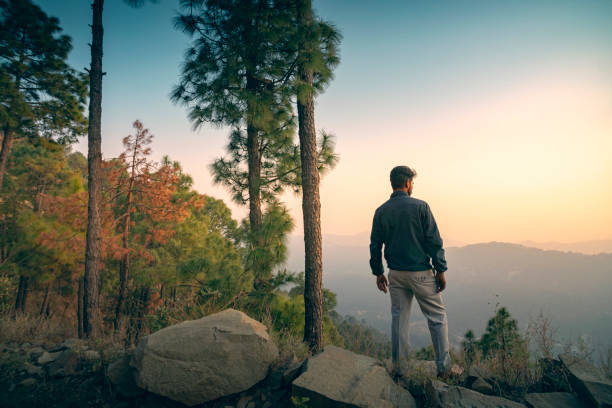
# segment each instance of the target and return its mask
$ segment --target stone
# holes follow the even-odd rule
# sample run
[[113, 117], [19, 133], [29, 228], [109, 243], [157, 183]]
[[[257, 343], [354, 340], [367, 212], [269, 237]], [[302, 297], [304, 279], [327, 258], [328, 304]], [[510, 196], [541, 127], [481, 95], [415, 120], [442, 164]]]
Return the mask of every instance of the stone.
[[34, 365], [27, 363], [29, 364], [26, 364], [25, 370], [29, 375], [34, 376], [42, 376], [43, 374], [43, 368], [39, 366]]
[[19, 386], [26, 387], [28, 387], [36, 385], [37, 381], [36, 379], [32, 378], [28, 378], [23, 380], [19, 383]]
[[583, 401], [595, 407], [612, 407], [612, 382], [606, 378], [602, 371], [583, 359], [576, 358], [569, 355], [560, 355], [559, 358], [569, 373], [569, 380], [574, 390]]
[[38, 364], [40, 365], [44, 365], [50, 363], [54, 361], [60, 356], [61, 352], [47, 352], [45, 351], [38, 359]]
[[67, 349], [59, 353], [59, 356], [55, 360], [48, 364], [48, 374], [53, 377], [60, 377], [75, 374], [80, 360], [77, 352]]
[[84, 341], [77, 338], [70, 338], [64, 340], [61, 345], [63, 348], [74, 349], [83, 349], [86, 347]]
[[84, 360], [89, 361], [95, 361], [100, 360], [101, 357], [99, 352], [94, 350], [86, 350], [81, 353], [81, 356]]
[[116, 389], [118, 393], [126, 397], [137, 397], [144, 394], [144, 390], [138, 387], [135, 380], [134, 370], [130, 365], [131, 354], [126, 354], [121, 357], [112, 363], [107, 367], [106, 374], [110, 382]]
[[561, 360], [549, 358], [541, 358], [538, 363], [542, 371], [542, 377], [540, 381], [542, 387], [541, 392], [549, 393], [556, 392], [564, 392], [568, 393], [572, 391], [571, 387], [568, 380], [569, 374], [567, 370], [561, 362]]
[[42, 347], [38, 346], [31, 348], [28, 352], [29, 357], [33, 360], [33, 361], [38, 359], [45, 351]]
[[531, 408], [581, 408], [584, 406], [574, 394], [563, 392], [551, 392], [549, 393], [529, 393], [525, 395], [525, 400]]
[[489, 395], [492, 395], [494, 391], [492, 386], [486, 381], [482, 378], [481, 377], [477, 377], [472, 383], [470, 386], [471, 389], [477, 392]]
[[246, 408], [249, 403], [252, 399], [252, 396], [246, 395], [245, 395], [241, 397], [236, 405], [236, 408]]
[[393, 382], [382, 362], [370, 357], [354, 353], [336, 346], [326, 346], [322, 352], [306, 360], [305, 369], [303, 373], [292, 382], [292, 395], [296, 397], [309, 397], [308, 406], [324, 408], [334, 407], [360, 407], [387, 408], [393, 407], [410, 408], [418, 406], [409, 391]]
[[190, 406], [196, 405], [228, 395], [246, 390], [266, 377], [270, 366], [278, 357], [278, 349], [269, 337], [265, 325], [234, 309], [228, 309], [194, 321], [187, 321], [165, 328], [146, 337], [138, 344], [130, 363], [136, 370], [136, 382], [139, 387]]
[[283, 385], [288, 385], [304, 371], [305, 365], [306, 360], [300, 362], [292, 362], [289, 366], [283, 373]]
[[439, 408], [461, 408], [465, 407], [476, 408], [525, 408], [524, 405], [504, 398], [486, 395], [477, 392], [460, 386], [452, 386], [436, 380], [430, 380], [426, 382], [425, 391], [430, 407]]

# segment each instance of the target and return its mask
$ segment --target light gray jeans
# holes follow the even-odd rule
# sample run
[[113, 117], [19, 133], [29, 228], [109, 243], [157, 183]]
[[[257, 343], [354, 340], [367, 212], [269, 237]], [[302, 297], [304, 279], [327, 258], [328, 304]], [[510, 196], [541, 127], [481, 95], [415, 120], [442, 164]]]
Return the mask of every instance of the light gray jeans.
[[449, 351], [448, 328], [446, 309], [441, 293], [436, 292], [436, 282], [433, 268], [421, 271], [399, 271], [390, 269], [388, 275], [391, 303], [392, 325], [392, 360], [394, 367], [399, 367], [399, 358], [409, 358], [410, 345], [409, 332], [409, 321], [413, 296], [418, 301], [421, 310], [427, 320], [435, 354], [437, 371], [441, 373], [449, 369], [451, 365]]

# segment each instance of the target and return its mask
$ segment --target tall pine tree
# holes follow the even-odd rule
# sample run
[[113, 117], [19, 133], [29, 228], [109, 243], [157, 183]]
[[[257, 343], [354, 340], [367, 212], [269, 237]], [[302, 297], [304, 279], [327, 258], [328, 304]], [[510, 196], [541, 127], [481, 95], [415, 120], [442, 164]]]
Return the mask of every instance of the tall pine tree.
[[[292, 143], [294, 122], [291, 109], [290, 89], [287, 85], [291, 66], [291, 50], [283, 39], [285, 34], [291, 30], [291, 19], [286, 10], [270, 0], [182, 0], [183, 14], [177, 18], [176, 26], [194, 38], [185, 56], [180, 84], [175, 88], [172, 97], [174, 101], [188, 106], [190, 118], [196, 128], [206, 123], [231, 126], [234, 130], [229, 145], [231, 159], [218, 161], [212, 166], [218, 181], [230, 185], [237, 201], [249, 202], [249, 245], [254, 249], [266, 247], [263, 224], [264, 220], [264, 202], [285, 182], [291, 183], [291, 175], [285, 171], [295, 167], [291, 162], [296, 156]], [[255, 286], [264, 281], [270, 272], [262, 258], [252, 256], [250, 267], [255, 277]], [[237, 163], [246, 163], [246, 171], [238, 168]], [[279, 154], [285, 154], [281, 160]]]
[[332, 78], [332, 70], [339, 62], [337, 49], [341, 36], [333, 26], [314, 18], [310, 0], [298, 0], [296, 9], [297, 45], [297, 72], [295, 76], [299, 130], [302, 183], [302, 204], [304, 227], [305, 255], [305, 287], [304, 291], [305, 311], [304, 341], [308, 343], [310, 350], [315, 354], [323, 348], [323, 341], [322, 248], [322, 238], [320, 221], [319, 168], [319, 159], [317, 153], [314, 102], [315, 95], [324, 89]]
[[84, 105], [87, 94], [87, 88], [84, 76], [69, 67], [66, 60], [72, 47], [70, 37], [61, 33], [58, 19], [47, 15], [37, 6], [29, 0], [0, 0], [0, 137], [2, 145], [0, 151], [0, 189], [1, 189], [8, 159], [15, 138], [25, 136], [42, 136], [63, 143], [73, 142], [84, 132], [86, 120], [83, 115]]

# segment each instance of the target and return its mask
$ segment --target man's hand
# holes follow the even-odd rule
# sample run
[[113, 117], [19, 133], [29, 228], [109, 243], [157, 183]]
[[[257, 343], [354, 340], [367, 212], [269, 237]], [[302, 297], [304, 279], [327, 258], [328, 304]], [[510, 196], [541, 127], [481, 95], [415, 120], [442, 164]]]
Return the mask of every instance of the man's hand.
[[388, 282], [384, 274], [385, 273], [382, 274], [377, 276], [376, 279], [377, 288], [385, 293], [387, 293], [387, 288]]
[[436, 274], [436, 291], [438, 292], [442, 292], [446, 287], [446, 282], [444, 272], [442, 272]]

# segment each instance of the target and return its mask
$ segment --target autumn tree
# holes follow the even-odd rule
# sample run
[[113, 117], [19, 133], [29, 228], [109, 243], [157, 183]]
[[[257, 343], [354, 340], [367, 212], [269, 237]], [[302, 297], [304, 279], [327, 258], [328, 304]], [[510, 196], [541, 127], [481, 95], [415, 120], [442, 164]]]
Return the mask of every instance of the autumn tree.
[[121, 248], [119, 252], [119, 288], [115, 310], [115, 328], [119, 327], [128, 288], [131, 261], [133, 257], [141, 257], [146, 263], [154, 262], [154, 257], [149, 247], [166, 243], [175, 232], [176, 224], [190, 216], [189, 208], [199, 207], [199, 196], [192, 194], [179, 194], [181, 189], [187, 189], [181, 185], [187, 182], [183, 177], [182, 170], [179, 164], [166, 158], [159, 164], [149, 159], [153, 135], [138, 121], [133, 122], [134, 134], [127, 136], [123, 139], [124, 151], [117, 160], [109, 164], [108, 183], [112, 197], [118, 232], [121, 236]]
[[[0, 203], [0, 227], [2, 231], [0, 242], [0, 272], [16, 277], [19, 281], [15, 301], [15, 312], [25, 312], [29, 292], [38, 288], [43, 288], [43, 301], [40, 309], [41, 313], [48, 313], [50, 285], [69, 281], [75, 265], [78, 261], [70, 249], [74, 243], [72, 234], [67, 231], [62, 224], [57, 224], [49, 216], [50, 207], [48, 197], [60, 199], [84, 191], [80, 175], [69, 167], [66, 160], [65, 147], [53, 141], [42, 138], [32, 138], [28, 140], [20, 139], [16, 142], [9, 160], [9, 166], [2, 193], [3, 199]], [[41, 243], [41, 235], [52, 231], [57, 234], [53, 245], [46, 246]]]
[[72, 47], [70, 37], [62, 33], [58, 18], [50, 17], [29, 0], [0, 0], [0, 137], [1, 141], [0, 156], [0, 189], [2, 185], [11, 149], [16, 138], [27, 136], [32, 137], [39, 136], [56, 140], [63, 144], [73, 142], [84, 132], [86, 121], [83, 114], [87, 88], [83, 75], [71, 68], [66, 61]]

